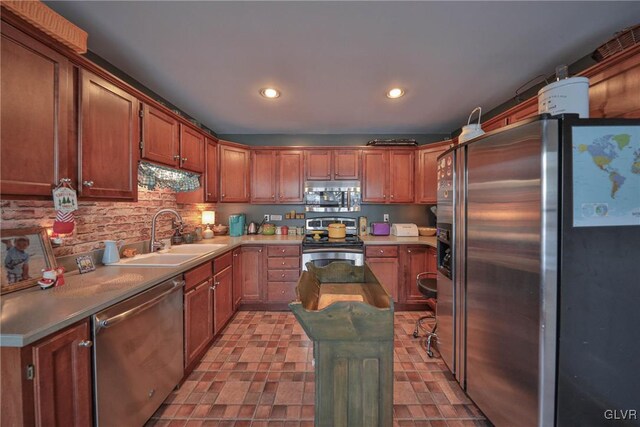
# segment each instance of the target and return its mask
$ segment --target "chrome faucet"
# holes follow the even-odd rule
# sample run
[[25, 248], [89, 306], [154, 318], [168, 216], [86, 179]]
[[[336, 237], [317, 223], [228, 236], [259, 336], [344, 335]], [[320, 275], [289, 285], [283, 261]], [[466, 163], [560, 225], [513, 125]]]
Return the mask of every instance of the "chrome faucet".
[[156, 221], [159, 215], [166, 213], [170, 213], [174, 215], [177, 219], [178, 226], [182, 224], [183, 220], [180, 214], [176, 210], [169, 208], [164, 208], [157, 211], [152, 218], [151, 223], [150, 249], [150, 252], [155, 252], [156, 250], [160, 250], [164, 248], [164, 244], [161, 242], [156, 240]]

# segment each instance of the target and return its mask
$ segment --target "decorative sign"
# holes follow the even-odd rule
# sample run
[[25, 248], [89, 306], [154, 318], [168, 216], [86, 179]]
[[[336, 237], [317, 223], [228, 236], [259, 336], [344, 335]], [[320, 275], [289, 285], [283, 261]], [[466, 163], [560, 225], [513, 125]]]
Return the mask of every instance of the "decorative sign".
[[69, 213], [74, 211], [78, 209], [77, 196], [76, 191], [73, 189], [65, 186], [61, 186], [53, 190], [54, 207], [56, 211], [64, 213]]

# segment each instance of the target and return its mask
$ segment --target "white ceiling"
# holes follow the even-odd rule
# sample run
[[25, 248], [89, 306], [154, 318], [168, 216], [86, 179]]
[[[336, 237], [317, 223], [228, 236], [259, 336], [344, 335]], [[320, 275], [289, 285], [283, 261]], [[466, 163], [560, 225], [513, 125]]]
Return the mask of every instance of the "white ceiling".
[[[637, 23], [640, 12], [640, 2], [232, 2], [206, 2], [174, 1], [160, 2], [77, 1], [46, 3], [89, 33], [89, 48], [220, 134], [267, 133], [447, 133], [465, 123], [469, 111], [479, 104], [487, 111], [512, 97], [516, 88], [539, 73], [551, 74], [558, 63], [571, 63], [589, 53], [623, 27]], [[284, 93], [278, 100], [265, 100], [257, 94], [261, 86], [274, 85]], [[406, 96], [396, 101], [384, 97], [386, 89], [397, 84], [407, 89]]]

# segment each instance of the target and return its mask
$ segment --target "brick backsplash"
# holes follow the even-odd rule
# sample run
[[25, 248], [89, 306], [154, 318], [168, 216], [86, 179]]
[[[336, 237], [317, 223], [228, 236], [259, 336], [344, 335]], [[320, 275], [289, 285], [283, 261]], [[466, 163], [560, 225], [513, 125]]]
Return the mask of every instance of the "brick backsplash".
[[[160, 208], [174, 208], [179, 212], [190, 230], [199, 225], [202, 211], [214, 209], [216, 205], [206, 204], [177, 204], [174, 192], [165, 189], [151, 191], [144, 188], [138, 188], [138, 202], [79, 201], [79, 208], [75, 213], [76, 225], [73, 234], [63, 238], [63, 244], [53, 249], [56, 256], [62, 256], [86, 252], [102, 248], [104, 240], [123, 240], [128, 244], [150, 239], [151, 216]], [[0, 201], [2, 225], [2, 229], [23, 228], [39, 226], [51, 228], [55, 217], [52, 201], [18, 200], [4, 200]], [[164, 215], [158, 219], [158, 231], [160, 239], [171, 236], [171, 215]]]

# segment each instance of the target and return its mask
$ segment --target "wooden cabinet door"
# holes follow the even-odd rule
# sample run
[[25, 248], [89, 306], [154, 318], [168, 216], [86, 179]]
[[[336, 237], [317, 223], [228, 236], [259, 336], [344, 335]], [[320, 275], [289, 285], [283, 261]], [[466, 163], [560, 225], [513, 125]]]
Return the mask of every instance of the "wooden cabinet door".
[[80, 167], [78, 179], [81, 196], [102, 198], [135, 199], [137, 195], [137, 165], [139, 157], [139, 102], [136, 98], [101, 78], [85, 70], [80, 70], [80, 78], [81, 101], [79, 109], [79, 143]]
[[180, 167], [195, 172], [202, 173], [205, 169], [205, 138], [203, 134], [196, 130], [181, 123], [180, 128]]
[[399, 296], [400, 296], [398, 287], [399, 275], [399, 258], [367, 258], [366, 261], [369, 266], [376, 277], [389, 293], [395, 302], [399, 302]]
[[427, 271], [434, 273], [434, 274], [437, 273], [437, 252], [436, 248], [432, 247], [429, 247], [428, 250], [427, 257], [428, 255], [427, 266]]
[[142, 116], [142, 158], [174, 167], [179, 166], [179, 143], [180, 139], [179, 124], [177, 120], [171, 115], [161, 110], [149, 105], [144, 104]]
[[240, 304], [243, 297], [242, 291], [243, 289], [242, 280], [243, 276], [242, 269], [242, 252], [241, 248], [234, 249], [232, 254], [233, 282], [233, 310], [236, 311]]
[[88, 320], [53, 335], [33, 346], [34, 365], [36, 374], [34, 391], [35, 395], [36, 425], [43, 426], [92, 426], [92, 387], [90, 335], [89, 324]]
[[0, 192], [4, 195], [40, 195], [50, 197], [52, 188], [62, 178], [73, 178], [67, 169], [67, 122], [70, 109], [70, 68], [66, 58], [36, 41], [3, 21], [1, 27], [0, 102]]
[[251, 154], [251, 203], [262, 203], [275, 204], [277, 196], [276, 169], [277, 158], [276, 151], [272, 150], [253, 150]]
[[384, 150], [363, 150], [362, 155], [363, 185], [362, 201], [372, 203], [386, 203], [387, 199], [387, 182], [388, 174], [386, 173], [388, 161], [388, 152]]
[[333, 175], [335, 180], [356, 180], [360, 179], [360, 150], [333, 150]]
[[205, 156], [206, 158], [206, 170], [204, 178], [205, 188], [205, 202], [218, 202], [218, 146], [216, 142], [208, 138], [206, 140]]
[[417, 303], [425, 302], [425, 298], [418, 289], [416, 279], [418, 274], [425, 272], [431, 272], [427, 246], [406, 246], [402, 252], [403, 257], [404, 279], [401, 285], [406, 303]]
[[232, 267], [228, 267], [215, 275], [213, 279], [214, 291], [214, 307], [213, 311], [214, 323], [213, 335], [217, 335], [234, 313], [233, 304], [233, 272]]
[[299, 150], [283, 150], [278, 153], [278, 199], [280, 203], [302, 203], [304, 199], [304, 192], [303, 188], [304, 180], [304, 159], [303, 152]]
[[211, 280], [206, 280], [184, 294], [184, 318], [185, 336], [184, 340], [185, 350], [185, 366], [189, 366], [209, 343], [213, 336], [213, 292], [211, 289]]
[[433, 144], [433, 147], [429, 146], [420, 149], [418, 152], [417, 169], [418, 167], [417, 180], [415, 184], [416, 192], [416, 203], [424, 203], [433, 204], [437, 203], [437, 157], [448, 149], [449, 143], [443, 143]]
[[244, 246], [241, 248], [242, 274], [241, 282], [242, 290], [242, 302], [258, 302], [262, 301], [263, 275], [263, 269], [264, 259], [262, 246]]
[[391, 150], [389, 153], [389, 194], [386, 200], [390, 203], [414, 203], [415, 158], [414, 151], [404, 150]]
[[305, 158], [306, 180], [332, 180], [332, 152], [329, 150], [305, 150]]
[[526, 101], [519, 105], [516, 111], [513, 112], [508, 116], [507, 121], [508, 124], [513, 124], [524, 119], [536, 116], [538, 115], [538, 108], [537, 97]]
[[229, 145], [219, 144], [219, 151], [220, 193], [219, 202], [249, 202], [250, 160], [250, 154], [249, 150]]

